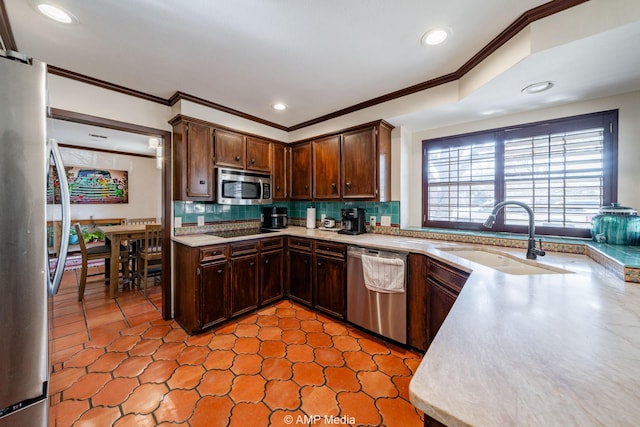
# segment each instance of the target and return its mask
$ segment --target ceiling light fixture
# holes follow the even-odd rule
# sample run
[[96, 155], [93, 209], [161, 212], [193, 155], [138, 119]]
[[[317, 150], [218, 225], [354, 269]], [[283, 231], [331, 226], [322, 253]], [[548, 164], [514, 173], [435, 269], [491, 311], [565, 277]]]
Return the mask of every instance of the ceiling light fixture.
[[272, 108], [279, 111], [282, 111], [287, 109], [287, 105], [283, 103], [277, 103], [272, 105]]
[[550, 81], [542, 81], [544, 82], [540, 82], [532, 84], [531, 84], [522, 89], [521, 92], [527, 94], [534, 94], [542, 92], [551, 89], [554, 85], [554, 83]]
[[74, 15], [60, 7], [49, 3], [38, 3], [36, 7], [38, 11], [47, 17], [60, 23], [69, 24], [77, 22], [77, 18]]
[[443, 43], [447, 39], [450, 34], [450, 30], [442, 28], [433, 29], [428, 31], [422, 36], [421, 41], [422, 44], [433, 46], [433, 45], [437, 45]]

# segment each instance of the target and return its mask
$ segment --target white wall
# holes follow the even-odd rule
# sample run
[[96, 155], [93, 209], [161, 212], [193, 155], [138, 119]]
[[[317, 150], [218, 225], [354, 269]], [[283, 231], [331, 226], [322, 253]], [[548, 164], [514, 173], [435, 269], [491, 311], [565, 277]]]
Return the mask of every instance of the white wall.
[[407, 183], [409, 196], [401, 201], [401, 216], [405, 216], [403, 210], [408, 212], [407, 224], [402, 222], [402, 226], [421, 226], [422, 160], [421, 150], [422, 140], [514, 125], [615, 109], [619, 109], [618, 160], [618, 200], [621, 204], [640, 209], [640, 192], [637, 187], [640, 180], [640, 114], [640, 91], [625, 94], [576, 103], [485, 120], [459, 124], [447, 127], [414, 132], [410, 146], [403, 146], [403, 150], [409, 150], [409, 154], [403, 153], [403, 157], [410, 159]]
[[[156, 168], [156, 162], [154, 158], [149, 158], [99, 152], [90, 150], [67, 148], [60, 149], [65, 166], [87, 166], [102, 169], [128, 170], [129, 188], [129, 204], [71, 204], [71, 219], [89, 219], [118, 218], [161, 217], [161, 170]], [[48, 219], [60, 220], [59, 209], [52, 209], [53, 217]]]

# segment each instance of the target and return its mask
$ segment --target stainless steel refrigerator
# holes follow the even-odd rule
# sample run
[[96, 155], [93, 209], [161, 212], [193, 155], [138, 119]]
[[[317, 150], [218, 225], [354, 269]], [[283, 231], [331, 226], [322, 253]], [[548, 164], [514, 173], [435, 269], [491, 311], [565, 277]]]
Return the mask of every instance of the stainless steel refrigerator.
[[[67, 248], [67, 239], [61, 239], [62, 245], [55, 250], [60, 256], [55, 270], [51, 272], [49, 265], [46, 211], [47, 178], [52, 157], [57, 170], [63, 200], [68, 200], [68, 188], [59, 152], [53, 141], [47, 141], [46, 128], [47, 99], [46, 84], [46, 65], [15, 52], [0, 50], [0, 323], [2, 342], [0, 346], [0, 426], [47, 426], [48, 409], [49, 349], [50, 296], [57, 292], [63, 271]], [[61, 205], [62, 236], [67, 236], [69, 228], [69, 210], [67, 202]]]

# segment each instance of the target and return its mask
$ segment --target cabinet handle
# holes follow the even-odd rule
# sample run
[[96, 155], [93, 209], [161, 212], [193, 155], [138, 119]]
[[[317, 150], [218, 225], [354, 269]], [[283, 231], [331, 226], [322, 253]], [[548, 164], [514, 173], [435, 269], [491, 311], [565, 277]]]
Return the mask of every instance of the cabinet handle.
[[331, 186], [331, 187], [335, 190], [337, 186], [336, 183], [332, 183]]
[[201, 180], [198, 182], [202, 185], [206, 184], [205, 183], [205, 180]]
[[277, 185], [276, 188], [277, 191], [280, 191], [281, 188], [280, 185]]
[[218, 269], [216, 273], [220, 275], [221, 273], [222, 275], [223, 270], [222, 269]]
[[265, 262], [265, 264], [269, 264], [269, 259], [266, 259]]
[[350, 188], [351, 187], [351, 183], [350, 182], [346, 182], [345, 184], [347, 188]]
[[306, 183], [304, 186], [305, 191], [306, 189], [307, 191], [309, 187]]
[[255, 159], [251, 159], [251, 164], [255, 164]]
[[236, 156], [235, 159], [235, 161], [240, 161], [240, 156]]
[[307, 265], [308, 265], [308, 260], [306, 259], [304, 259], [304, 264]]
[[252, 269], [255, 265], [255, 263], [253, 262], [252, 263], [251, 261], [250, 266]]
[[322, 263], [320, 262], [317, 263], [318, 267], [322, 268], [320, 267], [322, 267]]

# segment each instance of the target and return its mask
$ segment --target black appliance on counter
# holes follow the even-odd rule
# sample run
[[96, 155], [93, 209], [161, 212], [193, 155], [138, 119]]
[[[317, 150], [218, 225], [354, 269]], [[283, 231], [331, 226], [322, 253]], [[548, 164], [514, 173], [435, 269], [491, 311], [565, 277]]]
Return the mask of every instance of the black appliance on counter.
[[365, 208], [342, 208], [341, 211], [341, 217], [343, 229], [339, 231], [337, 232], [341, 234], [357, 235], [361, 234], [366, 233], [365, 224]]
[[262, 207], [262, 228], [271, 230], [276, 229], [282, 229], [287, 227], [288, 218], [287, 207]]

